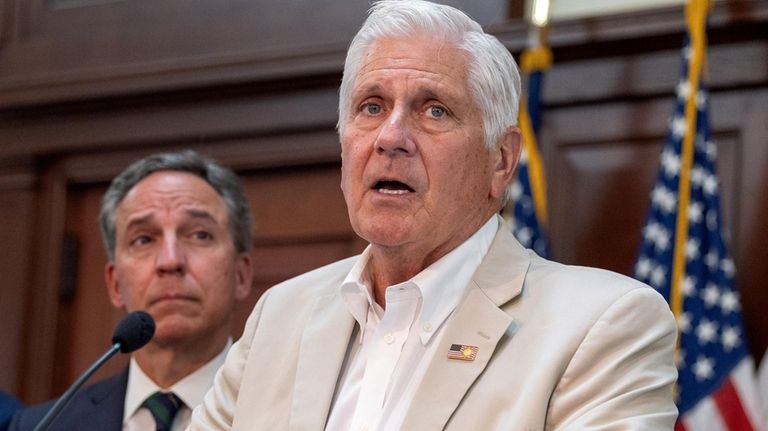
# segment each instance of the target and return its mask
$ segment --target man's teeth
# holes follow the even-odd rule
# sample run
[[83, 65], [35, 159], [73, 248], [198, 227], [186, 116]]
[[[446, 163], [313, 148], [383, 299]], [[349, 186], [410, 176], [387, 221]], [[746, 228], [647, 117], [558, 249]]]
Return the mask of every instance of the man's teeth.
[[393, 189], [379, 188], [378, 191], [385, 194], [396, 195], [400, 195], [404, 194], [409, 193], [408, 190], [400, 189]]

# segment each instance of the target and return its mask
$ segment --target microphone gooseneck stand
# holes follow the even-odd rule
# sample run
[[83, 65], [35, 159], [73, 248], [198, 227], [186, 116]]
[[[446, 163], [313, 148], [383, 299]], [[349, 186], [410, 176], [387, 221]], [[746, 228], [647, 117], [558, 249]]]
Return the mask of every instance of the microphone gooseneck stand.
[[112, 347], [87, 369], [68, 389], [56, 402], [46, 414], [38, 425], [32, 431], [43, 431], [47, 430], [51, 423], [73, 398], [74, 393], [110, 358], [120, 351], [121, 347], [121, 343], [115, 343]]

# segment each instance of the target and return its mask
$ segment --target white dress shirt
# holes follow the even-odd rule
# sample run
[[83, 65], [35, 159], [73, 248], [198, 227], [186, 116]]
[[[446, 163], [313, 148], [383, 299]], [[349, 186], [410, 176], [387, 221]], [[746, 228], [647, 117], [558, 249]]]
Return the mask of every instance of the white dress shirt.
[[151, 413], [148, 409], [141, 406], [146, 399], [157, 391], [168, 392], [173, 392], [185, 403], [179, 410], [170, 429], [174, 431], [184, 430], [190, 422], [192, 409], [202, 403], [203, 397], [211, 386], [217, 371], [224, 362], [227, 353], [232, 343], [230, 339], [223, 351], [202, 367], [165, 390], [161, 388], [146, 375], [133, 356], [130, 361], [122, 430], [127, 431], [146, 431], [155, 429], [155, 421]]
[[448, 353], [435, 351], [443, 332], [444, 324], [457, 305], [474, 273], [480, 264], [496, 234], [499, 220], [494, 216], [466, 241], [408, 281], [389, 287], [385, 291], [386, 310], [375, 303], [366, 269], [370, 256], [370, 245], [363, 253], [341, 285], [342, 296], [349, 311], [357, 321], [356, 334], [349, 346], [327, 424], [326, 430], [398, 430], [433, 355]]

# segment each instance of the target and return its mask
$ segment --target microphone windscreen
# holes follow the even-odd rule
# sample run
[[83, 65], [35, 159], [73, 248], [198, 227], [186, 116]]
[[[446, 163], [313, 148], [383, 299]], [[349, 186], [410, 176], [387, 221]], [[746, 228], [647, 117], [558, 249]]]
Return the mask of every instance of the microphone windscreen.
[[126, 315], [118, 324], [113, 332], [112, 343], [120, 343], [120, 351], [123, 353], [130, 353], [146, 345], [153, 337], [155, 330], [155, 323], [152, 317], [146, 311], [134, 311]]

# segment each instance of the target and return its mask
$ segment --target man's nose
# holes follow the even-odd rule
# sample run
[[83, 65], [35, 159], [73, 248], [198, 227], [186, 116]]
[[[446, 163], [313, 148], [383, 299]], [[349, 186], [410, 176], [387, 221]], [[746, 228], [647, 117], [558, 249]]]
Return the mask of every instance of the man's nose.
[[185, 272], [186, 264], [184, 252], [183, 248], [179, 241], [175, 238], [171, 237], [163, 240], [162, 245], [157, 256], [156, 268], [159, 274], [182, 274]]
[[415, 147], [412, 137], [412, 127], [407, 116], [401, 109], [395, 109], [382, 124], [375, 142], [375, 149], [378, 154], [383, 154], [388, 156], [411, 155], [415, 152]]

